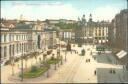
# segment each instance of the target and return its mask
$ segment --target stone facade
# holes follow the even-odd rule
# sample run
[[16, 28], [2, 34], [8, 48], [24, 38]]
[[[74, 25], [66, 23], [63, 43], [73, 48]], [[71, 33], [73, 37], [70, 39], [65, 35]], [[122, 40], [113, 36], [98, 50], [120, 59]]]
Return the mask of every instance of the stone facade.
[[62, 40], [66, 42], [69, 41], [73, 43], [75, 40], [75, 33], [73, 29], [61, 29], [59, 34], [61, 39]]
[[92, 15], [90, 13], [90, 18], [88, 22], [86, 21], [85, 16], [84, 14], [81, 20], [79, 18], [78, 21], [77, 25], [78, 25], [76, 29], [75, 28], [75, 33], [76, 43], [82, 43], [80, 44], [89, 43], [93, 43], [94, 44], [101, 43], [99, 44], [103, 43], [107, 43], [108, 41], [108, 30], [110, 23], [105, 21], [98, 22], [94, 22], [92, 19]]
[[8, 26], [4, 27], [6, 26], [1, 26], [1, 33], [0, 37], [2, 38], [0, 38], [1, 44], [0, 46], [1, 50], [1, 60], [4, 61], [10, 60], [11, 56], [12, 57], [16, 58], [22, 56], [23, 52], [25, 54], [30, 53], [36, 51], [41, 52], [44, 48], [43, 40], [44, 38], [42, 37], [44, 33], [43, 32], [43, 26], [41, 24], [40, 25], [38, 21], [32, 24], [25, 24], [25, 23], [21, 21], [21, 22], [15, 24], [17, 25], [13, 28], [9, 28]]
[[[118, 13], [112, 21], [111, 24], [111, 26], [109, 32], [109, 36], [110, 34], [109, 39], [109, 47], [110, 45], [113, 49], [113, 51], [118, 52], [122, 51], [120, 50], [126, 50], [124, 51], [128, 52], [128, 33], [127, 35], [128, 31], [128, 9], [123, 9], [125, 10], [121, 10], [120, 13]], [[123, 65], [124, 64], [128, 63], [128, 53], [127, 55], [121, 58], [120, 61]]]

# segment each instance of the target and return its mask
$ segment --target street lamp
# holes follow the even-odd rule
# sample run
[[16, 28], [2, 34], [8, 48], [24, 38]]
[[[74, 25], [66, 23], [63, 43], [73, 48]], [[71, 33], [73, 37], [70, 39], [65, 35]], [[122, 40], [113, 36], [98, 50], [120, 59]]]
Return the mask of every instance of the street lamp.
[[62, 61], [63, 58], [61, 54], [61, 66], [63, 63], [63, 59]]
[[56, 69], [56, 61], [55, 63], [55, 71]]
[[21, 63], [22, 69], [21, 67], [22, 73], [22, 77], [21, 81], [23, 81], [23, 55], [22, 53]]
[[[59, 60], [59, 54], [60, 54], [59, 50], [57, 50], [57, 60]], [[58, 63], [58, 68], [59, 66], [59, 61]]]
[[66, 60], [67, 51], [65, 49], [65, 62]]
[[48, 64], [48, 58], [46, 61], [46, 66], [48, 69], [47, 73], [47, 77], [48, 79], [49, 75], [50, 64]]
[[12, 75], [14, 75], [14, 57], [11, 57], [11, 61], [12, 71]]
[[23, 70], [24, 72], [23, 65], [23, 59], [24, 55], [23, 48], [23, 44], [22, 46], [22, 50], [21, 53], [22, 51], [21, 60], [21, 81], [23, 81]]

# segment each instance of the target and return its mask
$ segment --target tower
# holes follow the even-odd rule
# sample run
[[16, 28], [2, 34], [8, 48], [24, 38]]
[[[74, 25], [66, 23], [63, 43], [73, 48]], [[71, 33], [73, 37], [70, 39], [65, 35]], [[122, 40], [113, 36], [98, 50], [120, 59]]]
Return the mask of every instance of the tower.
[[22, 14], [21, 13], [20, 17], [17, 22], [20, 23], [24, 23], [24, 19]]
[[90, 22], [92, 22], [92, 14], [90, 12], [89, 21]]
[[86, 22], [85, 15], [83, 15], [82, 19], [82, 23], [84, 26]]
[[18, 20], [23, 21], [24, 20], [23, 17], [22, 13], [20, 16], [20, 19]]

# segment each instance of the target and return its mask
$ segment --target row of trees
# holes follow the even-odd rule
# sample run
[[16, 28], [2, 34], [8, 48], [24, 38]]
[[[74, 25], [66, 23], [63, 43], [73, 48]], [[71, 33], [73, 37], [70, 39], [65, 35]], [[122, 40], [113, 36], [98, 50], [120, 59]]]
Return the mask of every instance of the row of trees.
[[77, 27], [77, 23], [65, 23], [61, 22], [54, 25], [57, 26], [61, 28], [62, 29], [72, 29]]

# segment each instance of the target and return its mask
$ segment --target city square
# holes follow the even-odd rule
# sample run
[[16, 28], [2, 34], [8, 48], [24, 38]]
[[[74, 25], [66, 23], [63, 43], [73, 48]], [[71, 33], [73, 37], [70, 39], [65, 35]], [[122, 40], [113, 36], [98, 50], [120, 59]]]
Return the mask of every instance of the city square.
[[[15, 84], [19, 83], [23, 84], [28, 83], [84, 83], [128, 83], [128, 39], [128, 8], [127, 6], [128, 0], [124, 1], [119, 0], [116, 4], [121, 8], [114, 5], [110, 6], [117, 7], [118, 13], [117, 11], [113, 12], [113, 17], [112, 12], [107, 15], [103, 9], [104, 13], [99, 16], [98, 11], [95, 12], [91, 11], [91, 6], [85, 6], [85, 4], [94, 4], [94, 2], [88, 1], [73, 1], [69, 2], [65, 1], [59, 2], [55, 0], [55, 2], [49, 1], [48, 2], [42, 1], [35, 2], [29, 1], [24, 2], [24, 1], [19, 2], [17, 1], [1, 1], [2, 9], [2, 15], [0, 20], [1, 22], [1, 31], [0, 38], [1, 43], [0, 47], [1, 51], [1, 61], [0, 59], [1, 67], [1, 83], [4, 84], [11, 83]], [[79, 8], [79, 6], [73, 6], [77, 4], [75, 3], [79, 3], [80, 7], [85, 7], [85, 9], [90, 7], [89, 13], [82, 13], [81, 10], [77, 11], [77, 12], [69, 7]], [[100, 0], [96, 4], [104, 8], [100, 3], [106, 3]], [[25, 14], [29, 12], [35, 12], [35, 13], [32, 16]], [[9, 7], [13, 7], [8, 12], [4, 10]], [[48, 13], [40, 12], [39, 11], [42, 6], [42, 10], [46, 11]], [[17, 11], [21, 11], [16, 8], [21, 7], [22, 13]], [[41, 13], [42, 16], [38, 15], [38, 13], [36, 17], [36, 12]], [[106, 5], [111, 3], [115, 3], [114, 2], [108, 1]], [[53, 8], [56, 13], [52, 13]], [[15, 10], [16, 14], [11, 16], [12, 15]], [[115, 10], [108, 7], [109, 10]], [[34, 11], [34, 7], [38, 9]], [[61, 13], [57, 15], [58, 11]], [[17, 17], [18, 19], [13, 18]], [[43, 20], [40, 18], [43, 17]], [[81, 13], [77, 15], [77, 13]], [[10, 14], [7, 13], [10, 12]]]

